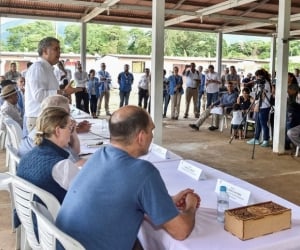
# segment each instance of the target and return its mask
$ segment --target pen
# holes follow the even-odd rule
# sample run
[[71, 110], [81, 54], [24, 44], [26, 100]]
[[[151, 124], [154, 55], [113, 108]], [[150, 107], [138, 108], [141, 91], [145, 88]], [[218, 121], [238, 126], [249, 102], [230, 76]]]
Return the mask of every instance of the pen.
[[103, 143], [103, 141], [101, 141], [95, 144], [89, 144], [86, 146], [90, 148], [94, 147], [98, 147], [102, 145]]

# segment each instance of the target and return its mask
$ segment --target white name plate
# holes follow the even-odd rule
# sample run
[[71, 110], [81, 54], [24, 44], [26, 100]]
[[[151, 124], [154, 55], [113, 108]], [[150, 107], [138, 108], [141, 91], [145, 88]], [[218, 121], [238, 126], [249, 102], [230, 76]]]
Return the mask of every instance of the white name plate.
[[220, 187], [221, 186], [226, 186], [228, 195], [229, 195], [230, 200], [234, 201], [235, 202], [244, 206], [248, 205], [248, 204], [250, 197], [251, 192], [225, 181], [218, 178], [215, 190], [216, 193], [219, 193]]
[[196, 166], [184, 160], [181, 160], [178, 166], [178, 170], [183, 173], [187, 175], [196, 180], [205, 179], [207, 178], [205, 176], [203, 170]]
[[152, 144], [151, 148], [151, 152], [155, 153], [156, 154], [164, 159], [168, 159], [168, 151], [167, 149], [156, 144]]

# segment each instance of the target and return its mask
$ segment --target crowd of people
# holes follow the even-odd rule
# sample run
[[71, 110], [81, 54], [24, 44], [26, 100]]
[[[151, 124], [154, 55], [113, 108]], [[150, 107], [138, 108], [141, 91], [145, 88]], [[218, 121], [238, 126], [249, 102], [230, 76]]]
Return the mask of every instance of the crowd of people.
[[[169, 195], [158, 170], [149, 162], [138, 158], [148, 152], [152, 139], [155, 126], [150, 115], [151, 70], [147, 68], [138, 82], [138, 98], [136, 106], [128, 105], [134, 79], [128, 64], [124, 64], [124, 69], [118, 76], [120, 102], [117, 110], [111, 113], [109, 106], [111, 83], [111, 75], [106, 69], [105, 63], [101, 63], [99, 72], [92, 68], [88, 73], [84, 71], [81, 62], [76, 62], [76, 71], [72, 77], [71, 71], [65, 68], [64, 61], [60, 60], [60, 43], [56, 38], [48, 37], [41, 40], [38, 45], [39, 60], [29, 65], [25, 72], [19, 73], [15, 63], [11, 63], [11, 69], [1, 78], [1, 112], [15, 120], [23, 129], [24, 135], [19, 148], [20, 162], [17, 169], [17, 175], [53, 194], [62, 205], [56, 223], [59, 228], [73, 237], [88, 249], [138, 249], [139, 243], [137, 233], [143, 220], [148, 220], [156, 226], [163, 228], [175, 239], [184, 240], [191, 232], [195, 223], [195, 214], [201, 200], [198, 194], [188, 188], [173, 196]], [[247, 114], [257, 121], [254, 138], [246, 142], [250, 144], [259, 144], [263, 147], [269, 146], [269, 123], [272, 123], [272, 110], [275, 100], [276, 82], [271, 80], [269, 73], [263, 69], [256, 70], [254, 79], [249, 73], [244, 79], [239, 76], [234, 66], [225, 70], [225, 74], [220, 77], [211, 64], [203, 73], [203, 66], [196, 67], [195, 62], [185, 66], [181, 75], [176, 65], [169, 77], [163, 69], [163, 90], [162, 116], [166, 119], [169, 102], [171, 102], [171, 120], [179, 120], [181, 97], [185, 94], [185, 108], [183, 119], [188, 119], [191, 100], [193, 100], [193, 113], [196, 120], [190, 127], [196, 131], [212, 113], [212, 125], [209, 130], [218, 130], [220, 117], [232, 113], [232, 137], [243, 138], [243, 123]], [[105, 113], [109, 118], [110, 144], [100, 149], [87, 160], [79, 158], [80, 144], [78, 133], [89, 132], [91, 124], [86, 121], [75, 123], [70, 114], [71, 94], [75, 95], [76, 107], [90, 114], [95, 118], [100, 117], [103, 98]], [[286, 148], [290, 147], [292, 143], [299, 146], [300, 120], [299, 76], [289, 73], [287, 100]], [[264, 139], [260, 141], [261, 131]]]
[[[83, 71], [81, 63], [77, 62], [73, 85], [70, 72], [64, 68], [64, 62], [60, 60], [60, 47], [58, 39], [47, 37], [39, 42], [38, 49], [39, 59], [27, 68], [26, 74], [13, 78], [17, 73], [6, 74], [1, 81], [1, 112], [15, 120], [26, 133], [19, 147], [20, 161], [17, 168], [17, 175], [54, 195], [62, 206], [56, 222], [58, 227], [76, 239], [88, 249], [141, 249], [136, 235], [144, 218], [165, 229], [175, 239], [182, 240], [189, 236], [194, 226], [196, 210], [200, 205], [200, 196], [188, 188], [173, 196], [169, 195], [158, 170], [150, 162], [137, 158], [148, 152], [152, 139], [155, 126], [147, 110], [150, 86], [150, 73], [148, 69], [139, 83], [139, 103], [142, 107], [127, 105], [134, 78], [129, 71], [129, 65], [124, 65], [124, 72], [120, 73], [118, 79], [120, 87], [120, 108], [111, 114], [108, 105], [111, 78], [103, 62], [97, 75], [93, 68], [88, 74]], [[86, 121], [76, 124], [70, 113], [70, 97], [75, 93], [76, 105], [96, 117], [100, 112], [102, 99], [104, 98], [106, 115], [109, 115], [110, 145], [99, 150], [87, 161], [79, 157], [80, 147], [78, 133], [90, 131], [91, 124]], [[77, 200], [81, 204], [75, 205], [72, 200], [75, 193], [82, 197]], [[78, 219], [76, 231], [72, 221]], [[14, 64], [11, 69], [16, 73], [16, 68]], [[80, 213], [74, 210], [75, 206], [80, 209]], [[113, 240], [118, 234], [118, 241]], [[122, 190], [122, 192], [116, 192], [112, 190]], [[88, 234], [85, 226], [89, 227]], [[125, 212], [129, 216], [123, 216]], [[17, 219], [14, 225], [18, 225]]]

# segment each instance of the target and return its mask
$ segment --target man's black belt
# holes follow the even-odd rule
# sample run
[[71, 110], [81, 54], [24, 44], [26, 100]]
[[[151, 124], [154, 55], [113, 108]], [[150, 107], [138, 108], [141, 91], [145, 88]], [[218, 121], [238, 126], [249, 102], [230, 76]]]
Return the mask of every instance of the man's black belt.
[[195, 87], [196, 88], [189, 87], [187, 88], [194, 89], [198, 89]]

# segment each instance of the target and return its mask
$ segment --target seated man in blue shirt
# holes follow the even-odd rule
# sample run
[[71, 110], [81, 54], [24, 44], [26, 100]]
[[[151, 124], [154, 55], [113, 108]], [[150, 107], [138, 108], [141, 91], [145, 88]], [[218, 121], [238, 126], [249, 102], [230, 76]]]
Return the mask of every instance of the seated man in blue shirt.
[[155, 225], [164, 228], [174, 239], [183, 240], [192, 232], [195, 222], [195, 214], [201, 198], [190, 189], [183, 190], [173, 197], [169, 196], [168, 192], [158, 170], [150, 162], [137, 158], [147, 153], [153, 137], [152, 132], [154, 125], [152, 119], [146, 111], [136, 106], [125, 106], [114, 112], [109, 121], [109, 126], [111, 138], [111, 145], [98, 150], [87, 162], [74, 181], [65, 198], [55, 224], [62, 230], [77, 240], [87, 249], [132, 249], [136, 240], [140, 226], [145, 217]]
[[[227, 93], [223, 94], [221, 98], [216, 102], [212, 104], [209, 108], [202, 113], [201, 114], [198, 120], [193, 124], [189, 124], [189, 126], [193, 129], [197, 131], [199, 130], [199, 128], [210, 115], [211, 113], [211, 108], [215, 107], [219, 107], [223, 108], [223, 112], [224, 114], [228, 114], [231, 112], [233, 104], [237, 102], [238, 93], [234, 90], [234, 86], [232, 82], [228, 82], [227, 89]], [[220, 115], [216, 114], [213, 114], [213, 125], [208, 129], [212, 131], [218, 129], [219, 119]]]

